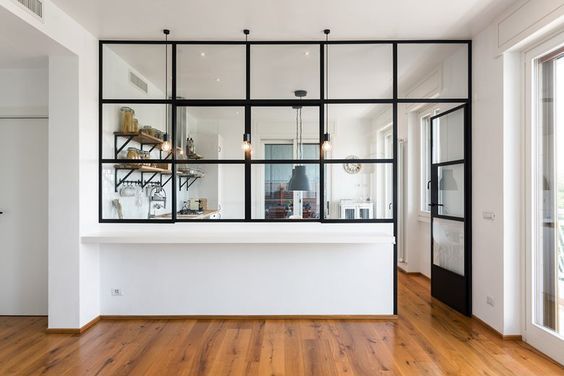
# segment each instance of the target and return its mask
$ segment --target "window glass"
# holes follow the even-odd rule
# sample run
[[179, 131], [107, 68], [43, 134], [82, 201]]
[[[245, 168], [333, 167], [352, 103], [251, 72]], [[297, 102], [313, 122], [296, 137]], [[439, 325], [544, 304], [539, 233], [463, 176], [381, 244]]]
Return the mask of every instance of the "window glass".
[[398, 48], [398, 98], [466, 98], [468, 94], [468, 44], [407, 44], [399, 43]]
[[251, 98], [256, 99], [295, 99], [295, 90], [307, 90], [306, 99], [320, 99], [320, 49], [319, 45], [252, 45], [251, 50]]
[[209, 220], [232, 219], [245, 219], [245, 171], [244, 164], [207, 164], [179, 163], [177, 167], [177, 198], [176, 207], [178, 220]]
[[246, 79], [246, 49], [244, 45], [177, 45], [177, 95], [179, 99], [244, 99], [246, 95], [246, 89], [245, 85]]
[[335, 99], [376, 99], [393, 98], [393, 57], [391, 44], [333, 44], [327, 46], [328, 68], [328, 98]]
[[244, 153], [242, 147], [242, 140], [244, 132], [245, 111], [244, 107], [177, 107], [177, 123], [176, 134], [178, 151], [177, 158], [181, 160], [187, 160], [209, 159], [213, 160], [224, 159], [244, 159]]
[[385, 104], [337, 104], [327, 106], [326, 114], [331, 141], [331, 149], [325, 152], [325, 159], [343, 159], [349, 157], [354, 157], [364, 159], [380, 159], [393, 158], [393, 125], [392, 106]]
[[171, 219], [172, 205], [172, 173], [170, 164], [144, 163], [123, 163], [119, 164], [102, 164], [102, 218], [109, 220], [146, 220], [165, 221]]
[[[319, 108], [304, 106], [300, 108], [284, 107], [254, 107], [252, 110], [252, 138], [253, 148], [252, 159], [266, 159], [264, 144], [287, 143], [293, 144], [294, 151], [289, 157], [289, 159], [307, 159], [306, 156], [298, 146], [299, 141], [305, 144], [319, 144]], [[319, 152], [313, 158], [318, 159]]]
[[389, 163], [378, 164], [374, 163], [359, 163], [352, 161], [345, 164], [337, 163], [325, 164], [325, 218], [343, 220], [362, 220], [385, 219], [393, 218], [393, 165]]
[[[259, 219], [276, 220], [285, 219], [319, 219], [319, 164], [267, 164], [256, 164], [252, 166], [252, 219]], [[306, 190], [292, 190], [291, 179], [299, 179], [301, 174]], [[282, 150], [278, 146], [272, 149]]]
[[[103, 99], [169, 99], [172, 92], [172, 73], [171, 46], [163, 44], [148, 45], [134, 44], [105, 44], [103, 48]], [[168, 78], [165, 79], [167, 63], [168, 63]]]
[[128, 150], [133, 149], [150, 153], [146, 157], [152, 159], [165, 159], [168, 153], [161, 152], [165, 134], [171, 135], [171, 124], [165, 120], [171, 116], [170, 105], [162, 104], [151, 104], [125, 103], [123, 104], [103, 104], [102, 131], [102, 153], [104, 158], [109, 159], [115, 158], [120, 159], [128, 158]]

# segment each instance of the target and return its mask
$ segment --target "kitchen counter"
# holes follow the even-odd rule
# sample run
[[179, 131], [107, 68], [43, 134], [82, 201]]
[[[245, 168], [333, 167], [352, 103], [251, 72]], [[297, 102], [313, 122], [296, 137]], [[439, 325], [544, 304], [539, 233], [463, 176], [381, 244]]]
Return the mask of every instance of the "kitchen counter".
[[[197, 219], [195, 220], [204, 219], [209, 219], [214, 216], [220, 214], [219, 210], [204, 210], [203, 213], [199, 214], [177, 214], [177, 219], [188, 219], [192, 220]], [[159, 218], [168, 219], [172, 218], [170, 214], [167, 214], [163, 215], [157, 217]]]

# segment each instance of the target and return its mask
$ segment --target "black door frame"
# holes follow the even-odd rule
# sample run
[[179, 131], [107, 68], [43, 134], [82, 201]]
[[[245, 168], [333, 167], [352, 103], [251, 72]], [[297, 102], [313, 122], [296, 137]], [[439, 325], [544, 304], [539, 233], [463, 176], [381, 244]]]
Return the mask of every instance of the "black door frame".
[[[430, 125], [429, 130], [430, 134], [431, 170], [431, 206], [430, 210], [431, 252], [431, 295], [467, 316], [472, 316], [472, 253], [471, 242], [472, 234], [471, 229], [472, 215], [471, 197], [472, 193], [471, 166], [471, 138], [470, 115], [471, 109], [469, 104], [465, 103], [430, 118]], [[464, 222], [464, 277], [434, 264], [434, 257], [433, 224], [434, 218]], [[434, 120], [463, 109], [463, 131], [464, 159], [438, 163], [433, 163], [432, 157], [434, 142], [433, 136]], [[438, 214], [438, 208], [442, 205], [438, 201], [438, 171], [439, 167], [458, 164], [464, 164], [464, 217], [458, 217]]]

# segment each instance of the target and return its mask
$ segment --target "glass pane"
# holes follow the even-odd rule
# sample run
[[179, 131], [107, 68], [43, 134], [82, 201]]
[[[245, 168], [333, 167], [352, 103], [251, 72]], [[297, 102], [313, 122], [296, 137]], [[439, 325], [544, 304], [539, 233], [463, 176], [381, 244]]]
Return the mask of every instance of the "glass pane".
[[[135, 150], [149, 153], [148, 155], [144, 155], [143, 159], [149, 158], [156, 159], [165, 158], [167, 153], [160, 153], [162, 143], [164, 136], [167, 131], [165, 124], [167, 116], [167, 105], [161, 104], [103, 104], [103, 132], [102, 137], [103, 157], [109, 159], [115, 158], [126, 159], [135, 158]], [[170, 136], [171, 129], [169, 124], [168, 131]], [[169, 106], [168, 117], [171, 112]]]
[[246, 95], [246, 89], [245, 85], [246, 79], [246, 48], [242, 45], [177, 45], [177, 97], [184, 99], [244, 99]]
[[295, 99], [295, 90], [307, 90], [306, 99], [320, 99], [320, 66], [319, 45], [254, 45], [251, 49], [251, 98], [256, 99]]
[[533, 315], [535, 323], [559, 334], [564, 337], [564, 151], [561, 145], [564, 145], [564, 83], [564, 58], [558, 58], [543, 62], [540, 66], [539, 87], [539, 136], [536, 183], [537, 199], [537, 212], [535, 216], [537, 227], [537, 237], [534, 249], [534, 263], [533, 278], [534, 300]]
[[[309, 164], [298, 166], [291, 164], [261, 164], [252, 166], [252, 218], [272, 220], [283, 219], [319, 219], [319, 164]], [[308, 187], [306, 191], [291, 191], [290, 178], [298, 179], [300, 175], [300, 170], [305, 173], [304, 179]]]
[[243, 164], [178, 164], [177, 169], [177, 200], [176, 207], [178, 220], [236, 219], [245, 219], [245, 170]]
[[166, 220], [170, 219], [172, 204], [171, 164], [166, 164], [142, 163], [132, 163], [128, 164], [103, 164], [102, 169], [102, 219], [114, 220], [123, 219], [123, 220], [140, 219]]
[[[288, 154], [288, 159], [302, 159], [313, 158], [318, 159], [319, 153], [319, 107], [303, 107], [300, 109], [295, 109], [291, 107], [254, 107], [252, 110], [252, 140], [253, 148], [252, 159], [266, 159], [264, 144], [293, 144], [293, 154]], [[304, 144], [317, 144], [317, 154], [311, 155], [312, 151], [308, 149], [310, 154], [306, 154], [306, 150], [302, 148], [298, 148], [298, 139]]]
[[177, 127], [176, 134], [179, 153], [178, 159], [210, 159], [214, 160], [221, 159], [244, 159], [244, 153], [242, 147], [242, 143], [244, 131], [245, 111], [243, 107], [177, 107]]
[[398, 98], [467, 98], [468, 94], [468, 48], [466, 44], [398, 44]]
[[374, 159], [393, 158], [393, 139], [392, 106], [380, 104], [346, 104], [342, 105], [329, 105], [327, 111], [329, 132], [331, 137], [331, 149], [326, 151], [325, 158], [330, 159], [343, 159], [349, 157], [354, 157], [364, 159]]
[[433, 144], [433, 163], [439, 163], [464, 159], [464, 109], [460, 109], [439, 117], [432, 120]]
[[433, 261], [434, 265], [453, 272], [460, 275], [464, 276], [464, 222], [433, 218]]
[[[172, 83], [171, 45], [149, 45], [107, 44], [103, 47], [103, 99], [165, 99], [171, 97]], [[166, 58], [168, 53], [168, 78], [166, 81]], [[165, 89], [169, 91], [165, 96]]]
[[438, 214], [441, 215], [457, 217], [464, 217], [464, 164], [458, 164], [438, 167], [438, 201], [443, 205], [438, 207]]
[[393, 169], [392, 164], [359, 164], [352, 161], [347, 164], [340, 164], [334, 163], [325, 165], [325, 219], [350, 219], [354, 220], [367, 219], [393, 219]]
[[329, 72], [328, 98], [335, 99], [370, 99], [392, 98], [393, 94], [392, 86], [393, 80], [393, 62], [392, 45], [380, 44], [360, 44], [356, 45], [346, 44], [328, 45], [328, 62]]

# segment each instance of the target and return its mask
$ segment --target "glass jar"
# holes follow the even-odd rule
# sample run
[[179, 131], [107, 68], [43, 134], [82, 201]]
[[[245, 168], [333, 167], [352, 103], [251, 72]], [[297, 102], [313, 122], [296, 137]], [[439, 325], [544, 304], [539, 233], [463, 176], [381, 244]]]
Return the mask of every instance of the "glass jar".
[[[151, 159], [150, 152], [145, 150], [140, 150], [138, 151], [139, 155], [139, 159], [144, 160], [149, 160]], [[151, 164], [152, 163], [146, 162], [141, 165], [145, 166], [151, 166]]]
[[127, 150], [127, 159], [140, 159], [140, 155], [139, 152], [140, 152], [137, 148], [131, 147], [130, 146]]
[[134, 110], [129, 107], [121, 107], [120, 110], [120, 116], [121, 120], [120, 127], [121, 132], [126, 133], [132, 133], [134, 128], [134, 117], [135, 113]]
[[133, 121], [132, 129], [131, 132], [138, 133], [139, 131], [139, 122], [137, 118], [134, 118]]

